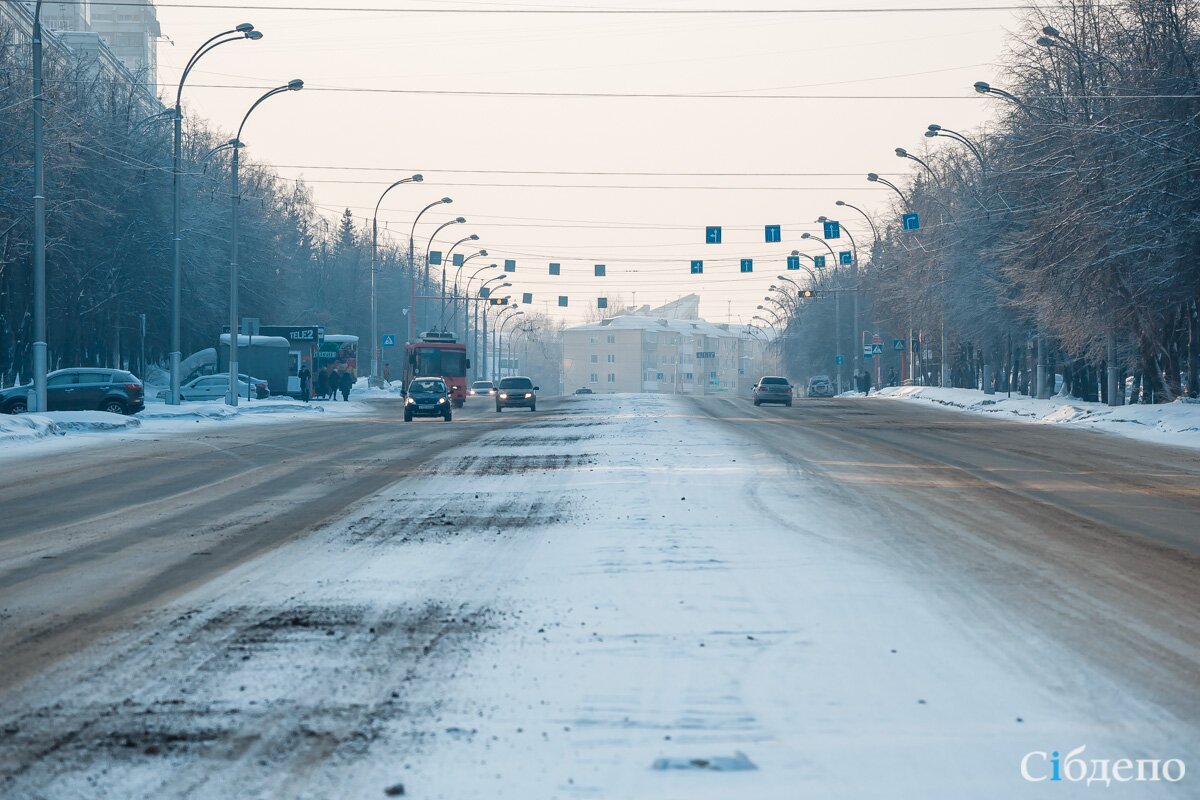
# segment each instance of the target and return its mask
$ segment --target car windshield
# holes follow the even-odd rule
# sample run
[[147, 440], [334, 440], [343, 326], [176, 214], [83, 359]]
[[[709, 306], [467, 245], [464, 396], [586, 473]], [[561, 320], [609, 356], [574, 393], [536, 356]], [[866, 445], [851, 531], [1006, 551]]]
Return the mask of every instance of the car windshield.
[[414, 380], [410, 386], [410, 392], [415, 393], [442, 393], [446, 392], [446, 388], [445, 383], [439, 380]]
[[489, 381], [478, 381], [473, 384], [473, 388], [478, 389], [488, 389], [493, 388], [493, 384]]
[[533, 388], [532, 382], [529, 378], [521, 377], [514, 377], [512, 378], [505, 378], [501, 380], [499, 388], [503, 389], [522, 390], [529, 390]]
[[458, 349], [447, 349], [429, 346], [431, 347], [416, 347], [413, 356], [413, 370], [415, 375], [433, 375], [449, 377], [462, 376], [466, 373], [466, 362], [465, 351]]

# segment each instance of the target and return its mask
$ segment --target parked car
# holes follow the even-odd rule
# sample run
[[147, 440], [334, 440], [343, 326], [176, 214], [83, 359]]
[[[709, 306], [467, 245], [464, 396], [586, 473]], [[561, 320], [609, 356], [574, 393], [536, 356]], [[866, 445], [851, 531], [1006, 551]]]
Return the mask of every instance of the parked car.
[[593, 390], [586, 387], [582, 387], [575, 390], [574, 393], [576, 395], [589, 395], [594, 394]]
[[417, 378], [412, 381], [407, 389], [404, 410], [404, 422], [411, 422], [415, 416], [441, 417], [447, 422], [452, 421], [452, 405], [450, 391], [442, 378]]
[[[47, 411], [79, 410], [98, 410], [127, 415], [144, 411], [144, 388], [141, 380], [128, 371], [102, 368], [68, 368], [49, 373], [47, 377]], [[9, 414], [19, 414], [27, 412], [28, 394], [33, 385], [8, 388], [0, 393], [0, 411]]]
[[753, 401], [755, 406], [759, 406], [764, 403], [776, 403], [791, 407], [793, 398], [793, 388], [787, 378], [776, 376], [763, 376], [753, 388]]
[[493, 396], [496, 392], [495, 384], [491, 381], [481, 380], [474, 382], [468, 391], [468, 396]]
[[830, 377], [826, 375], [811, 376], [808, 382], [806, 395], [811, 398], [816, 397], [834, 397], [836, 392], [834, 384]]
[[536, 392], [540, 388], [532, 384], [531, 378], [520, 376], [502, 378], [497, 389], [496, 402], [496, 413], [501, 412], [504, 408], [525, 407], [531, 411], [536, 411]]
[[[214, 374], [195, 378], [179, 387], [181, 400], [190, 401], [222, 400], [226, 398], [229, 388], [229, 378], [227, 374]], [[237, 385], [239, 398], [248, 398], [252, 392], [255, 399], [267, 399], [270, 395], [266, 381], [239, 373]], [[170, 390], [163, 389], [157, 393], [158, 399], [166, 400]]]

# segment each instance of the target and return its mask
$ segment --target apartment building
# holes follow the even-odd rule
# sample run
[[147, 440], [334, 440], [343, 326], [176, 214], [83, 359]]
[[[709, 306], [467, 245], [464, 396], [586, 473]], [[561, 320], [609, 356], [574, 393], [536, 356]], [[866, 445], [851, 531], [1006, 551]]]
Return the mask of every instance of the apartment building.
[[[162, 34], [152, 0], [125, 0], [119, 5], [87, 2], [81, 2], [44, 2], [41, 11], [42, 27], [60, 42], [82, 56], [96, 59], [102, 68], [107, 68], [106, 60], [115, 59], [124, 71], [137, 78], [138, 83], [149, 85], [147, 91], [152, 95], [156, 94], [154, 87], [157, 81], [157, 41]], [[31, 26], [36, 2], [25, 2], [19, 5], [0, 2], [0, 13], [5, 7], [22, 10], [22, 14], [10, 13], [10, 17], [23, 27]]]
[[747, 391], [756, 379], [763, 364], [763, 342], [736, 325], [716, 324], [697, 319], [673, 319], [634, 315], [625, 315], [567, 329], [563, 332], [563, 367], [567, 392], [583, 386], [599, 393], [642, 392], [688, 394], [734, 393]]

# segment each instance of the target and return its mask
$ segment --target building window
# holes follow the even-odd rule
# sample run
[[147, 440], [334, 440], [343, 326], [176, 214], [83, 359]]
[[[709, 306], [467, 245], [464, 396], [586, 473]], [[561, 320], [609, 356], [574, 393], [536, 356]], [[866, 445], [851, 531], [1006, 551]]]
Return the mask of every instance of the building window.
[[589, 338], [589, 342], [590, 344], [594, 344], [598, 343], [598, 337], [594, 336], [590, 336]]
[[597, 383], [598, 381], [598, 374], [594, 373], [591, 373], [589, 382], [593, 383]]
[[615, 344], [615, 335], [611, 334], [607, 335], [607, 343], [610, 344]]
[[594, 354], [593, 353], [590, 357], [591, 364], [592, 363], [598, 363], [598, 355]]
[[615, 354], [608, 354], [607, 357], [607, 362], [610, 363], [615, 363]]
[[616, 377], [615, 373], [608, 373], [607, 376], [607, 380], [610, 384], [611, 383], [615, 382], [616, 378]]
[[693, 373], [689, 372], [683, 374], [683, 379], [686, 381], [693, 381], [694, 377]]

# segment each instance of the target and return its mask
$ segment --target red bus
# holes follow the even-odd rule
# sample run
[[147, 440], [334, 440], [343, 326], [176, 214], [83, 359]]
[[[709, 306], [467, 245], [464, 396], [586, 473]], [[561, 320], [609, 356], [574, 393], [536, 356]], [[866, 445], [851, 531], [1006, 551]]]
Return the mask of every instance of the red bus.
[[453, 407], [462, 407], [465, 403], [467, 388], [467, 373], [471, 362], [466, 356], [466, 345], [457, 341], [452, 333], [427, 332], [422, 334], [420, 342], [405, 344], [404, 388], [416, 377], [441, 377], [450, 388]]

